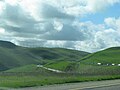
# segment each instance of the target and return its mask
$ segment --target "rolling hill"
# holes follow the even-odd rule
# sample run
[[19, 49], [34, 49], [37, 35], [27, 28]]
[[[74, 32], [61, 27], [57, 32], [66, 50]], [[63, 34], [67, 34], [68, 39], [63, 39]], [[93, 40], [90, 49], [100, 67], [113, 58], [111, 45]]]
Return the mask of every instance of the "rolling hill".
[[[120, 66], [117, 65], [120, 63], [120, 49], [119, 47], [115, 47], [111, 48], [105, 50], [90, 54], [85, 52], [72, 50], [60, 48], [28, 48], [17, 46], [12, 43], [8, 42], [0, 42], [0, 71], [1, 69], [0, 76], [0, 81], [1, 79], [0, 86], [3, 87], [17, 87], [40, 86], [52, 84], [71, 83], [78, 82], [87, 81], [116, 79], [120, 79]], [[42, 66], [37, 65], [42, 63]], [[59, 73], [56, 71], [60, 71]], [[114, 64], [114, 65], [111, 64], [115, 63]], [[102, 64], [97, 64], [100, 63]]]
[[13, 73], [18, 73], [16, 72], [21, 73], [30, 73], [34, 75], [34, 73], [45, 74], [43, 75], [51, 73], [50, 72], [50, 71], [45, 69], [41, 67], [37, 68], [37, 65], [33, 64], [29, 64], [31, 65], [27, 65], [14, 68], [4, 71], [4, 72], [8, 73], [6, 72], [10, 73], [8, 72]]
[[[68, 62], [62, 61], [51, 63], [44, 65], [47, 67], [56, 69], [71, 73], [78, 73], [82, 75], [111, 75], [115, 74], [119, 75], [120, 73], [120, 66], [117, 65], [120, 64], [120, 47], [113, 47], [111, 48], [105, 49], [105, 50], [90, 54], [82, 58], [80, 61], [76, 62]], [[97, 63], [101, 63], [101, 65], [100, 65]]]
[[1, 71], [9, 69], [16, 67], [18, 67], [31, 64], [45, 64], [49, 62], [60, 61], [58, 60], [73, 61], [78, 61], [85, 56], [89, 54], [89, 53], [81, 51], [72, 50], [60, 48], [41, 48], [43, 47], [39, 48], [28, 48], [17, 46], [14, 44], [10, 42], [4, 41], [0, 41], [0, 71]]
[[105, 50], [94, 53], [87, 56], [82, 59], [81, 62], [88, 64], [92, 64], [101, 63], [106, 65], [107, 64], [112, 64], [112, 63], [116, 64], [120, 64], [120, 47], [113, 47], [111, 48], [105, 49]]
[[[111, 74], [120, 74], [120, 67], [117, 65], [120, 64], [120, 47], [114, 47], [110, 48], [97, 52], [91, 54], [86, 52], [80, 51], [72, 50], [61, 48], [28, 48], [17, 46], [12, 43], [4, 41], [0, 41], [0, 69], [1, 71], [8, 70], [9, 72], [9, 69], [15, 71], [25, 71], [31, 68], [30, 72], [33, 68], [31, 65], [32, 63], [34, 66], [34, 68], [36, 64], [41, 64], [48, 68], [50, 68], [63, 71], [65, 72], [74, 73], [78, 73], [82, 75], [96, 75]], [[98, 65], [98, 63], [101, 63], [101, 65]], [[22, 68], [15, 68], [17, 67], [21, 67]], [[30, 65], [30, 66], [26, 66], [26, 65]], [[23, 65], [25, 67], [22, 67]], [[111, 65], [114, 64], [116, 65]]]
[[[111, 48], [101, 51], [91, 54], [88, 55], [84, 57], [80, 60], [75, 62], [73, 59], [73, 61], [71, 60], [66, 60], [69, 59], [68, 57], [64, 59], [62, 58], [59, 60], [55, 60], [53, 59], [57, 57], [54, 57], [52, 60], [52, 61], [45, 64], [44, 63], [44, 67], [45, 67], [58, 70], [68, 73], [76, 73], [82, 75], [88, 76], [91, 75], [89, 76], [98, 75], [119, 75], [120, 73], [120, 66], [117, 65], [120, 63], [120, 59], [118, 58], [120, 58], [119, 53], [120, 55], [120, 48], [118, 47], [114, 47], [112, 48]], [[19, 71], [19, 72], [23, 71], [27, 72], [29, 70], [31, 72], [35, 71], [36, 73], [36, 71], [40, 72], [41, 69], [36, 70], [36, 65], [32, 65], [32, 66], [30, 65], [29, 67], [27, 66], [16, 68], [8, 70], [9, 73], [11, 71], [15, 72]], [[63, 55], [62, 57], [64, 56], [64, 55], [65, 54], [61, 54], [59, 55]], [[98, 65], [98, 63], [101, 63], [101, 65]], [[112, 65], [113, 62], [116, 65]], [[51, 52], [55, 52], [53, 51], [57, 49], [55, 49]], [[27, 50], [30, 51], [31, 51], [31, 49]], [[47, 50], [46, 47], [45, 50]], [[40, 50], [36, 49], [38, 50], [37, 52]], [[40, 56], [42, 55], [37, 55]], [[62, 50], [64, 50], [63, 48]], [[79, 58], [78, 56], [77, 58]], [[33, 51], [33, 48], [32, 49]], [[43, 51], [43, 48], [42, 49]]]
[[59, 61], [57, 61], [50, 63], [44, 65], [45, 67], [54, 69], [63, 71], [64, 72], [75, 72], [75, 74], [78, 67], [76, 67], [77, 63], [78, 62], [74, 62], [61, 60]]
[[120, 65], [119, 67], [120, 61], [120, 47], [114, 47], [110, 48], [94, 53], [87, 56], [82, 59], [80, 60], [82, 61], [78, 61], [80, 62], [76, 64], [77, 66], [77, 67], [76, 71], [83, 74], [93, 75], [97, 74], [98, 75], [107, 75], [105, 74], [109, 75], [113, 75], [115, 74], [119, 75], [120, 73]]

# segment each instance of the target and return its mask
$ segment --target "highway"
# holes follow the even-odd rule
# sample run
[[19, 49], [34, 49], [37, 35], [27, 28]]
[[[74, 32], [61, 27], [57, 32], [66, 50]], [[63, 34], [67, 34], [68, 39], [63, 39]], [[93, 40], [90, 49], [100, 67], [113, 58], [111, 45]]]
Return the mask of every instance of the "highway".
[[93, 81], [87, 82], [75, 83], [63, 84], [51, 85], [45, 86], [31, 87], [16, 89], [4, 89], [7, 90], [120, 90], [120, 79], [118, 80], [113, 80], [99, 81]]
[[102, 87], [94, 88], [90, 88], [92, 89], [88, 88], [90, 89], [80, 89], [83, 90], [120, 90], [120, 85], [116, 85], [114, 86]]

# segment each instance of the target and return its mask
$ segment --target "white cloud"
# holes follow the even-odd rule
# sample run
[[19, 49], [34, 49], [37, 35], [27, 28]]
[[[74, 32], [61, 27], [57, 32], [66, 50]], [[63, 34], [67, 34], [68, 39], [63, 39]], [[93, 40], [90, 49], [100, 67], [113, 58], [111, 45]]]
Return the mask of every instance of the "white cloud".
[[106, 18], [104, 21], [107, 26], [115, 29], [120, 29], [120, 17], [116, 19], [117, 18], [112, 17], [114, 18], [108, 17], [110, 18]]
[[[113, 27], [108, 27], [107, 23], [103, 24], [94, 24], [91, 22], [84, 22], [84, 23], [79, 22], [75, 22], [73, 23], [74, 29], [75, 27], [77, 31], [81, 30], [82, 34], [85, 35], [85, 40], [77, 40], [79, 41], [73, 40], [74, 41], [66, 40], [50, 40], [48, 39], [44, 40], [34, 39], [33, 41], [28, 39], [28, 42], [27, 43], [37, 42], [37, 44], [33, 45], [33, 44], [29, 46], [37, 46], [41, 45], [39, 46], [50, 47], [61, 47], [73, 49], [79, 50], [92, 52], [104, 49], [109, 47], [118, 46], [120, 45], [120, 33], [117, 31], [120, 30], [120, 28], [116, 29], [111, 28]], [[72, 33], [70, 37], [74, 38], [71, 36], [75, 34]], [[115, 25], [116, 27], [118, 23], [114, 23]], [[115, 19], [116, 22], [119, 19]], [[21, 42], [21, 44], [25, 43], [23, 42], [25, 41]], [[69, 34], [66, 34], [66, 38], [67, 36]], [[78, 35], [80, 35], [79, 33]]]
[[3, 1], [0, 1], [0, 16], [2, 14], [5, 8], [5, 5]]
[[10, 5], [14, 5], [13, 6], [18, 4], [19, 0], [5, 0], [5, 3], [9, 3]]
[[62, 30], [63, 26], [63, 24], [58, 20], [54, 20], [53, 27], [54, 25], [54, 29], [58, 31], [58, 32]]
[[89, 12], [95, 12], [105, 9], [110, 6], [116, 3], [119, 3], [120, 1], [120, 0], [87, 0], [87, 3], [86, 10], [87, 8]]
[[0, 25], [0, 35], [1, 33], [0, 39], [12, 41], [22, 45], [25, 43], [29, 43], [29, 45], [34, 43], [38, 46], [57, 47], [62, 47], [71, 48], [79, 50], [83, 50], [90, 51], [90, 52], [99, 50], [107, 47], [120, 45], [120, 39], [119, 41], [120, 35], [120, 18], [113, 18], [109, 17], [104, 20], [103, 24], [95, 24], [90, 21], [84, 22], [80, 22], [79, 18], [84, 17], [84, 15], [88, 15], [94, 13], [96, 13], [116, 3], [120, 3], [120, 0], [5, 0], [5, 4], [4, 1], [0, 2], [0, 20], [1, 18]]
[[5, 34], [5, 29], [4, 28], [0, 28], [0, 34]]
[[71, 15], [82, 16], [85, 14], [95, 13], [103, 10], [110, 6], [111, 6], [117, 3], [120, 3], [120, 0], [74, 0], [76, 1], [72, 0], [70, 1], [74, 1], [68, 6], [68, 5], [64, 7], [65, 12], [66, 12]]

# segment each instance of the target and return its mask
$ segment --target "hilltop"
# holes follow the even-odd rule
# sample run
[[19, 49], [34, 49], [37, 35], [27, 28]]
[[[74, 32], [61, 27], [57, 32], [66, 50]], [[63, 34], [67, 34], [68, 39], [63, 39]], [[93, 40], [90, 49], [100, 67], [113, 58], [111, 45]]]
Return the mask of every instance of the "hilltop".
[[9, 48], [15, 48], [16, 46], [16, 45], [10, 42], [6, 41], [0, 41], [0, 47]]
[[[47, 67], [56, 69], [71, 73], [78, 73], [82, 75], [109, 75], [118, 74], [116, 75], [120, 74], [120, 66], [117, 65], [120, 64], [120, 47], [113, 47], [111, 48], [110, 48], [97, 52], [90, 54], [84, 57], [80, 60], [77, 62], [70, 62], [62, 61], [51, 63], [44, 65]], [[99, 63], [101, 64], [98, 64]]]
[[107, 64], [108, 63], [109, 64], [113, 63], [118, 64], [120, 63], [120, 47], [112, 47], [107, 49], [94, 53], [89, 55], [83, 58], [81, 61], [82, 62], [90, 64], [100, 63]]
[[49, 62], [60, 61], [58, 60], [73, 61], [78, 61], [85, 56], [89, 54], [89, 53], [86, 52], [73, 50], [60, 48], [41, 48], [43, 47], [37, 48], [28, 48], [17, 46], [14, 44], [10, 42], [4, 41], [0, 41], [0, 71], [1, 71], [17, 67], [25, 65], [34, 64], [45, 64]]
[[[34, 65], [40, 64], [41, 65], [45, 66], [45, 67], [54, 69], [59, 70], [66, 72], [73, 73], [77, 73], [85, 75], [90, 75], [111, 74], [120, 74], [120, 67], [117, 65], [120, 64], [120, 47], [114, 47], [110, 48], [100, 51], [94, 53], [90, 53], [92, 54], [86, 52], [73, 50], [61, 48], [45, 48], [41, 47], [37, 48], [29, 48], [17, 46], [12, 43], [8, 42], [0, 42], [0, 69], [1, 71], [8, 70], [17, 70], [14, 68], [33, 64]], [[98, 65], [98, 63], [101, 63], [101, 65]], [[20, 71], [23, 69], [25, 68], [21, 68]], [[111, 64], [115, 64], [114, 66]], [[10, 48], [9, 46], [10, 44]], [[28, 67], [27, 69], [29, 69]]]

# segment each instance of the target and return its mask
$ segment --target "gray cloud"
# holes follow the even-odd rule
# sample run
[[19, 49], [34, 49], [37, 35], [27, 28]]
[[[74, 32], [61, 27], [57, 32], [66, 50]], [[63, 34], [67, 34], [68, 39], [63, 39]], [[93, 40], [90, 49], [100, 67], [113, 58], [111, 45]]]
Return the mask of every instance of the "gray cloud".
[[[84, 14], [89, 13], [97, 12], [98, 9], [102, 9], [102, 5], [101, 4], [97, 10], [95, 9], [96, 5], [88, 1], [83, 2], [79, 0], [71, 0], [71, 2], [67, 3], [66, 3], [61, 0], [58, 3], [56, 0], [50, 1], [52, 0], [44, 0], [46, 1], [39, 0], [35, 0], [33, 4], [33, 0], [21, 0], [21, 2], [15, 0], [16, 4], [12, 2], [8, 2], [4, 3], [5, 5], [5, 9], [1, 12], [0, 13], [0, 17], [1, 21], [0, 22], [0, 39], [4, 40], [8, 40], [13, 42], [19, 45], [26, 46], [31, 46], [52, 47], [59, 47], [70, 48], [80, 50], [93, 52], [101, 49], [113, 46], [116, 46], [120, 45], [120, 39], [119, 41], [120, 35], [120, 26], [119, 28], [120, 22], [120, 18], [107, 18], [103, 24], [95, 24], [89, 21], [90, 22], [82, 22], [78, 21], [82, 14], [84, 17]], [[114, 4], [115, 3], [119, 1], [113, 2], [112, 1], [110, 2], [106, 2], [111, 5], [110, 3]], [[91, 10], [88, 10], [88, 6], [90, 8], [91, 6]], [[94, 0], [95, 4], [97, 2]], [[106, 3], [104, 7], [106, 7]], [[4, 8], [2, 7], [0, 7], [0, 8]], [[10, 0], [5, 0], [8, 1]], [[98, 1], [101, 2], [100, 0]]]
[[50, 34], [46, 36], [44, 36], [45, 39], [50, 40], [61, 40], [74, 41], [78, 41], [79, 40], [80, 41], [85, 39], [85, 37], [82, 32], [81, 32], [77, 29], [74, 27], [70, 25], [63, 25], [63, 27], [61, 31], [58, 31], [60, 32], [53, 30], [55, 31]]
[[43, 17], [47, 19], [48, 18], [49, 19], [53, 18], [52, 19], [56, 18], [61, 19], [74, 19], [74, 16], [68, 15], [67, 14], [62, 12], [62, 11], [55, 7], [48, 4], [45, 4], [45, 2], [42, 6], [42, 12], [41, 12]]

